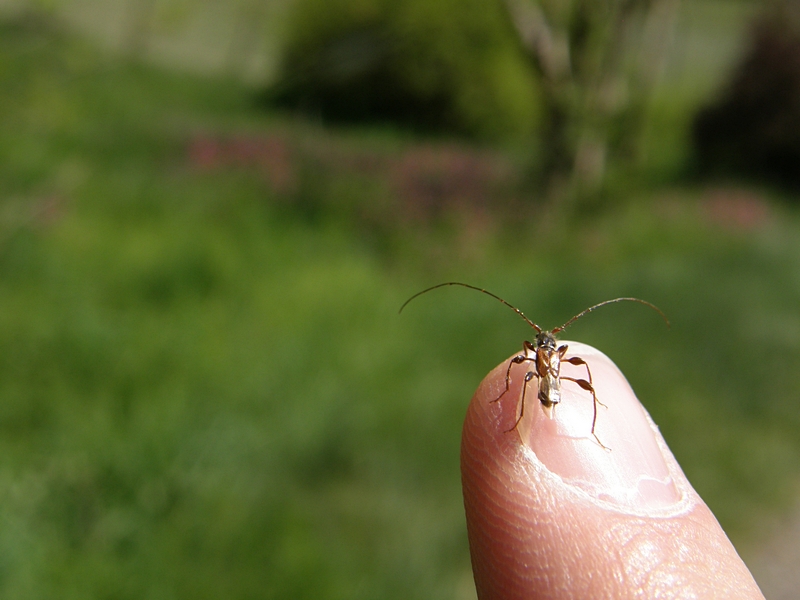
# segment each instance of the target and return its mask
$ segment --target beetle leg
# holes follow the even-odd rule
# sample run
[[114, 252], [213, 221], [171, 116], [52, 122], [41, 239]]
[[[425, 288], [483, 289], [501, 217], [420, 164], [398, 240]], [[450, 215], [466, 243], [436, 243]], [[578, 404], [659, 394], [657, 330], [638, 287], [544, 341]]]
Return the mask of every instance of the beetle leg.
[[563, 376], [560, 379], [572, 381], [579, 385], [583, 389], [590, 392], [592, 394], [593, 402], [593, 418], [591, 430], [591, 433], [601, 447], [606, 450], [611, 450], [603, 444], [598, 437], [595, 432], [597, 417], [597, 405], [601, 404], [597, 398], [595, 391], [590, 381]]
[[[582, 365], [586, 367], [588, 379], [588, 383], [593, 386], [592, 375], [587, 362], [583, 359], [577, 356], [574, 356], [563, 360], [577, 366]], [[595, 400], [597, 403], [605, 408], [609, 408], [607, 406], [598, 400], [595, 395]], [[564, 377], [565, 380], [569, 378]]]
[[525, 399], [528, 383], [537, 375], [532, 371], [528, 371], [525, 376], [519, 405], [520, 407], [520, 413], [518, 417], [515, 422], [514, 426], [504, 433], [509, 433], [515, 430], [521, 421], [524, 415], [524, 409]]
[[[493, 403], [498, 401], [510, 390], [510, 376], [511, 370], [514, 364], [521, 364], [527, 361], [530, 362], [535, 361], [535, 357], [530, 357], [525, 353], [513, 357], [509, 362], [505, 379], [505, 388], [501, 394], [495, 399], [489, 402]], [[528, 345], [527, 341], [524, 350], [528, 350]]]

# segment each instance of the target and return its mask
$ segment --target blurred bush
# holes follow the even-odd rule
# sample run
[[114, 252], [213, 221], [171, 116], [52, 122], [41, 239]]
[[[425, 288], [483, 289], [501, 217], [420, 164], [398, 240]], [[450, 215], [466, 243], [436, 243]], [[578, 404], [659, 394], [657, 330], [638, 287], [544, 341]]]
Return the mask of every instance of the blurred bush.
[[694, 121], [693, 136], [700, 169], [705, 173], [730, 174], [743, 174], [794, 186], [800, 185], [800, 51], [800, 2], [793, 0], [774, 4], [757, 20], [752, 29], [750, 47], [719, 99], [699, 113]]
[[543, 90], [546, 128], [541, 135], [547, 150], [542, 157], [540, 172], [551, 200], [583, 203], [598, 200], [610, 163], [638, 165], [642, 157], [641, 146], [652, 93], [664, 64], [678, 10], [677, 0], [604, 0], [597, 2], [574, 0], [547, 2], [543, 0], [504, 0], [520, 40], [539, 75]]
[[483, 139], [527, 138], [536, 131], [540, 121], [541, 103], [535, 76], [522, 51], [503, 5], [497, 0], [406, 0], [400, 3], [389, 0], [298, 0], [291, 16], [278, 81], [268, 92], [268, 100], [284, 107], [299, 108], [328, 120], [349, 122], [378, 121], [396, 123], [422, 130], [455, 132]]

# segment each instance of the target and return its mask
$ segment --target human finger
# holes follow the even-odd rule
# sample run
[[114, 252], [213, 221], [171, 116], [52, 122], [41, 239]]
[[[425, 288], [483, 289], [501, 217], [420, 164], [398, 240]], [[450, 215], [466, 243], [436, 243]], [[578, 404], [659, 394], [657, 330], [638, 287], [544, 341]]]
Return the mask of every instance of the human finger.
[[494, 402], [504, 388], [508, 361], [494, 369], [480, 385], [467, 411], [462, 438], [462, 481], [474, 575], [479, 600], [641, 598], [764, 598], [752, 577], [708, 507], [690, 485], [656, 427], [617, 367], [598, 350], [575, 342], [562, 342], [570, 346], [566, 357], [579, 356], [588, 364], [561, 363], [561, 376], [588, 381], [587, 366], [600, 405], [594, 438], [591, 432], [595, 404], [589, 391], [573, 381], [562, 379], [562, 402], [556, 406], [554, 418], [549, 419], [536, 397], [536, 377], [529, 383], [524, 416], [516, 430], [508, 432], [517, 419], [524, 375], [530, 364], [514, 366], [508, 392]]

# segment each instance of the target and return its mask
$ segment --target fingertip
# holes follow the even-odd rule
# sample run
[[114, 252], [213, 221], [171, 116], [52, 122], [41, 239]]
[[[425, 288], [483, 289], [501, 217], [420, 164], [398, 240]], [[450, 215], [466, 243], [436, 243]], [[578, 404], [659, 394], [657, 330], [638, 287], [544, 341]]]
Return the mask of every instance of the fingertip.
[[570, 351], [580, 353], [592, 370], [594, 387], [607, 408], [598, 417], [597, 434], [610, 451], [604, 449], [591, 436], [592, 402], [581, 389], [566, 390], [553, 419], [547, 419], [539, 402], [526, 400], [525, 415], [516, 430], [509, 432], [518, 415], [524, 366], [514, 367], [508, 391], [495, 401], [505, 388], [506, 361], [493, 370], [479, 386], [466, 413], [462, 441], [462, 483], [476, 589], [481, 600], [541, 597], [564, 598], [630, 597], [635, 591], [644, 597], [659, 593], [668, 598], [685, 593], [703, 597], [764, 598], [712, 514], [689, 485], [656, 428], [623, 377], [607, 357], [588, 347], [570, 342]]
[[[515, 504], [514, 499], [526, 501], [528, 491], [521, 487], [521, 496], [513, 490], [517, 485], [513, 472], [521, 446], [516, 434], [507, 433], [517, 417], [507, 401], [496, 401], [504, 387], [503, 365], [499, 365], [482, 382], [469, 405], [462, 434], [461, 459], [462, 483], [473, 572], [479, 599], [525, 597], [528, 582], [517, 580], [522, 570], [508, 567], [526, 553], [516, 535], [530, 511]], [[506, 395], [515, 391], [513, 386]]]

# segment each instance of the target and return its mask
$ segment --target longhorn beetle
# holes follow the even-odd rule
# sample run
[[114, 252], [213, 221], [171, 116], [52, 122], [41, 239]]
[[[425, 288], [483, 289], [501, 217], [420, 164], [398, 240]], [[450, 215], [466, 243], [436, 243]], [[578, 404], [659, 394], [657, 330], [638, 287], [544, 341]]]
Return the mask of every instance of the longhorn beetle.
[[[558, 345], [555, 336], [581, 317], [605, 305], [622, 301], [631, 301], [640, 303], [653, 309], [659, 313], [669, 327], [669, 320], [658, 307], [646, 301], [631, 297], [622, 297], [604, 301], [589, 307], [571, 318], [562, 325], [546, 331], [529, 319], [517, 308], [498, 296], [482, 288], [459, 282], [445, 282], [423, 290], [409, 298], [401, 307], [399, 313], [413, 300], [421, 295], [441, 287], [455, 285], [475, 290], [493, 297], [513, 310], [537, 332], [534, 342], [524, 341], [522, 353], [510, 359], [506, 373], [504, 391], [493, 402], [499, 401], [510, 389], [511, 371], [514, 364], [532, 363], [533, 370], [528, 371], [525, 376], [521, 394], [519, 415], [514, 425], [506, 434], [516, 429], [524, 416], [525, 398], [528, 384], [534, 377], [538, 379], [538, 398], [547, 416], [553, 419], [555, 406], [561, 401], [561, 384], [563, 380], [571, 381], [592, 395], [593, 403], [593, 416], [591, 433], [601, 447], [608, 450], [595, 433], [597, 418], [597, 405], [607, 406], [598, 400], [593, 384], [591, 371], [586, 361], [577, 356], [567, 357], [568, 345]], [[560, 370], [563, 361], [577, 366], [586, 366], [587, 380], [561, 375]]]

